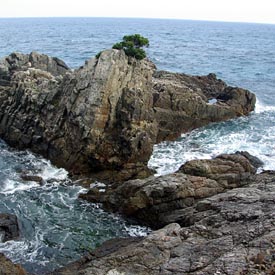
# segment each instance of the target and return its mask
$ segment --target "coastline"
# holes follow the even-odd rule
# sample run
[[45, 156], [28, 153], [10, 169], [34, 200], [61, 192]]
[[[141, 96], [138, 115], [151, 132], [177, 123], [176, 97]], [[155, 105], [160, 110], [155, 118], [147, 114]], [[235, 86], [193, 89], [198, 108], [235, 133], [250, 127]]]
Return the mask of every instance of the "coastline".
[[[10, 56], [9, 63], [1, 72], [2, 94], [2, 107], [7, 106], [6, 102], [15, 102], [14, 106], [2, 113], [2, 129], [1, 135], [13, 145], [20, 148], [30, 148], [45, 155], [43, 147], [46, 143], [47, 157], [53, 160], [58, 156], [61, 166], [69, 167], [73, 163], [78, 162], [78, 166], [73, 166], [70, 170], [77, 174], [87, 171], [86, 165], [82, 171], [81, 161], [86, 162], [85, 154], [74, 146], [90, 146], [86, 157], [90, 158], [88, 164], [93, 165], [91, 171], [100, 170], [107, 181], [118, 182], [138, 178], [138, 186], [150, 173], [146, 167], [154, 144], [161, 141], [174, 139], [182, 133], [209, 123], [246, 115], [254, 109], [256, 96], [244, 89], [229, 87], [213, 74], [202, 77], [197, 77], [160, 71], [156, 71], [155, 66], [148, 61], [140, 62], [129, 60], [119, 51], [106, 51], [97, 59], [91, 60], [73, 74], [61, 60], [34, 53], [28, 56], [16, 54]], [[166, 266], [168, 259], [164, 257], [152, 262], [152, 267], [142, 266], [139, 272], [135, 266], [146, 260], [141, 255], [148, 255], [146, 248], [162, 250], [166, 253], [175, 246], [182, 246], [188, 238], [184, 231], [196, 230], [197, 224], [182, 225], [173, 224], [142, 239], [123, 241], [114, 242], [98, 259], [99, 263], [95, 261], [93, 253], [84, 259], [86, 274], [110, 274], [114, 272], [130, 274], [178, 274], [172, 272], [191, 272], [194, 268], [201, 272], [199, 266], [208, 267], [211, 273], [214, 267], [201, 263], [189, 270], [184, 270], [182, 265]], [[99, 90], [102, 97], [91, 97], [91, 106], [96, 105], [94, 110], [86, 104], [88, 98], [84, 101], [76, 96], [81, 91], [85, 96]], [[83, 115], [83, 110], [88, 110], [87, 115], [94, 119], [88, 126], [89, 131], [85, 130], [85, 116], [76, 129], [70, 127], [76, 125], [79, 114]], [[220, 194], [210, 193], [214, 205], [216, 199], [224, 195], [226, 201], [231, 193], [222, 189]], [[51, 274], [71, 274], [66, 272], [82, 272], [77, 262], [75, 270], [65, 268]], [[22, 118], [22, 125], [29, 122], [29, 115], [35, 123], [21, 129], [13, 122]], [[139, 250], [140, 256], [131, 264], [114, 259], [133, 257]], [[189, 205], [191, 212], [205, 204], [204, 197], [199, 197], [194, 206]], [[97, 269], [106, 259], [117, 263], [113, 266], [108, 263], [105, 271]], [[173, 191], [165, 186], [164, 201], [168, 193], [174, 198]], [[65, 131], [60, 135], [56, 132], [57, 128], [52, 128], [52, 122]], [[81, 152], [81, 157], [71, 158], [72, 151]], [[64, 152], [69, 166], [65, 166], [62, 160]], [[242, 184], [247, 184], [248, 177], [241, 176]], [[232, 268], [245, 267], [243, 260], [240, 265], [235, 264]], [[159, 191], [157, 186], [152, 192], [154, 198]], [[121, 245], [126, 251], [126, 256], [121, 256]], [[45, 117], [36, 117], [38, 109]], [[15, 119], [9, 122], [5, 112]], [[198, 224], [204, 221], [198, 212]], [[18, 95], [23, 98], [22, 102], [15, 101]], [[216, 98], [215, 104], [209, 104], [209, 100]], [[43, 125], [38, 122], [42, 120], [50, 123]], [[233, 168], [236, 164], [235, 160], [230, 160]], [[226, 252], [229, 244], [225, 241], [224, 245]], [[120, 137], [120, 143], [111, 143], [117, 139]], [[26, 119], [19, 110], [20, 104]], [[205, 183], [211, 190], [210, 181]], [[229, 189], [240, 187], [233, 184]], [[226, 180], [222, 175], [222, 186]], [[73, 138], [65, 135], [73, 133]], [[150, 108], [154, 108], [154, 112], [149, 112]], [[66, 146], [66, 137], [70, 140]], [[208, 246], [209, 239], [204, 239]], [[41, 92], [43, 100], [38, 97]], [[154, 254], [148, 256], [150, 261]], [[236, 189], [237, 193], [244, 189]], [[53, 115], [60, 114], [56, 119]], [[67, 149], [72, 145], [71, 152]], [[77, 99], [80, 105], [75, 105]], [[204, 237], [198, 233], [198, 238]], [[243, 174], [248, 175], [246, 169]], [[205, 251], [202, 247], [198, 251]], [[181, 250], [180, 255], [185, 258]], [[162, 261], [166, 262], [162, 268]], [[255, 250], [253, 255], [259, 250]]]

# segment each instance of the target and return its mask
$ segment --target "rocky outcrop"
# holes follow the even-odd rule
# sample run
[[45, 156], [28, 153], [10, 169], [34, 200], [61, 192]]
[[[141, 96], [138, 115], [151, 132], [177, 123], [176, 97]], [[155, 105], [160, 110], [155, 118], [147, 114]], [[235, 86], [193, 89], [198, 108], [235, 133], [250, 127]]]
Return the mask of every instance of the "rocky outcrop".
[[[37, 53], [38, 52], [33, 52], [28, 55], [23, 54], [19, 53], [13, 53], [9, 56], [4, 59], [0, 62], [0, 85], [3, 86], [10, 85], [12, 78], [13, 73], [17, 71], [27, 71], [31, 74], [33, 72], [40, 72], [42, 76], [44, 71], [50, 74], [43, 74], [48, 77], [55, 76], [64, 75], [69, 69], [67, 65], [61, 60], [55, 57], [52, 58], [46, 55]], [[36, 71], [34, 69], [35, 67]]]
[[231, 274], [242, 275], [261, 275], [274, 274], [275, 250], [275, 227], [274, 223], [275, 213], [275, 172], [267, 172], [252, 177], [249, 185], [229, 190], [198, 201], [191, 205], [185, 213], [185, 220], [192, 220], [192, 223], [182, 227], [178, 224], [170, 224], [164, 228], [153, 232], [145, 238], [131, 241], [127, 239], [124, 244], [122, 240], [107, 243], [80, 261], [52, 273], [56, 275], [109, 275], [113, 274], [136, 275], [165, 275], [180, 275], [184, 274], [201, 275], [227, 275]]
[[[0, 135], [12, 145], [21, 148], [30, 148], [50, 159], [57, 165], [64, 167], [73, 172], [94, 172], [103, 171], [109, 180], [115, 174], [107, 171], [122, 171], [122, 177], [128, 178], [139, 173], [146, 173], [145, 165], [151, 154], [157, 131], [156, 124], [152, 116], [153, 110], [147, 107], [152, 105], [151, 80], [154, 67], [149, 61], [139, 62], [133, 59], [129, 60], [123, 51], [110, 50], [102, 53], [99, 59], [92, 59], [83, 66], [74, 72], [67, 72], [56, 77], [49, 71], [43, 71], [32, 63], [14, 70], [9, 74], [10, 82], [0, 88]], [[30, 60], [30, 55], [21, 59]], [[6, 59], [11, 59], [15, 56], [12, 55]], [[39, 58], [43, 62], [44, 55]], [[2, 67], [8, 62], [4, 60]]]
[[[179, 134], [208, 124], [212, 122], [221, 121], [240, 116], [245, 115], [254, 110], [255, 102], [255, 96], [247, 90], [227, 86], [225, 82], [216, 78], [215, 74], [210, 74], [207, 76], [191, 76], [183, 74], [172, 73], [163, 71], [156, 71], [153, 76], [154, 110], [159, 129], [157, 139], [158, 142], [164, 140], [177, 138]], [[216, 103], [210, 104], [211, 100]]]
[[19, 228], [17, 218], [15, 215], [9, 214], [0, 214], [0, 242], [5, 242], [11, 240], [17, 239], [19, 236]]
[[8, 259], [3, 255], [5, 254], [0, 253], [0, 275], [27, 275], [26, 271], [18, 264], [14, 264]]
[[[247, 114], [255, 107], [255, 95], [243, 89], [229, 87], [212, 74], [204, 77], [196, 77], [157, 71], [154, 64], [147, 60], [138, 61], [125, 55], [123, 51], [108, 50], [101, 53], [99, 57], [87, 61], [85, 65], [74, 71], [70, 71], [64, 62], [56, 58], [52, 58], [36, 53], [26, 55], [15, 53], [0, 61], [0, 136], [10, 144], [21, 149], [28, 148], [40, 154], [74, 173], [92, 173], [102, 179], [117, 180], [146, 177], [150, 174], [147, 166], [154, 144], [163, 140], [177, 138], [181, 133], [214, 121], [219, 121]], [[213, 97], [218, 102], [211, 104], [207, 101]]]
[[[137, 218], [140, 222], [144, 223], [154, 228], [160, 228], [170, 223], [176, 222], [184, 226], [192, 225], [194, 221], [192, 215], [188, 215], [191, 207], [199, 201], [230, 189], [246, 185], [247, 183], [256, 172], [256, 168], [251, 164], [252, 158], [247, 152], [240, 152], [235, 154], [223, 154], [211, 160], [195, 160], [188, 162], [180, 168], [177, 173], [156, 177], [153, 176], [146, 179], [140, 179], [127, 181], [121, 184], [111, 186], [104, 192], [100, 192], [97, 188], [93, 188], [86, 194], [82, 194], [80, 197], [92, 202], [100, 202], [108, 209], [112, 211], [117, 211], [126, 215]], [[257, 165], [256, 160], [252, 164]]]

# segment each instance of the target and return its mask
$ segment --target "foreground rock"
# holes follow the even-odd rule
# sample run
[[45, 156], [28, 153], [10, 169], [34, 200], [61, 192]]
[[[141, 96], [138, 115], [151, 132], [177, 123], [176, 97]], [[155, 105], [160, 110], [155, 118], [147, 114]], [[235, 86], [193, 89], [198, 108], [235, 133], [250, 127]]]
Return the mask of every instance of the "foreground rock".
[[5, 242], [11, 240], [17, 239], [19, 236], [19, 228], [16, 216], [11, 214], [0, 214], [0, 242]]
[[172, 274], [177, 275], [189, 274], [196, 275], [226, 275], [230, 274], [243, 275], [259, 275], [274, 274], [275, 250], [275, 174], [271, 172], [253, 176], [248, 186], [237, 188], [197, 201], [185, 211], [184, 220], [192, 220], [192, 224], [185, 227], [175, 224], [171, 224], [160, 230], [152, 232], [148, 237], [132, 241], [126, 240], [123, 247], [122, 241], [104, 244], [100, 249], [101, 253], [96, 251], [80, 261], [52, 273], [56, 275], [109, 275], [113, 274], [136, 275]]
[[26, 271], [19, 265], [18, 264], [14, 264], [1, 253], [0, 254], [0, 275], [27, 275]]
[[256, 169], [261, 163], [246, 152], [240, 152], [235, 154], [227, 154], [221, 155], [211, 160], [196, 160], [188, 162], [180, 168], [178, 172], [173, 174], [157, 177], [152, 176], [146, 179], [140, 179], [128, 181], [121, 184], [111, 186], [104, 192], [99, 192], [98, 188], [93, 188], [86, 194], [82, 194], [80, 197], [89, 201], [103, 203], [104, 207], [112, 211], [117, 211], [131, 217], [135, 217], [141, 222], [146, 224], [154, 228], [160, 228], [170, 223], [176, 222], [184, 226], [192, 225], [194, 221], [193, 215], [189, 215], [192, 208], [198, 201], [233, 188], [240, 187], [246, 185], [251, 178], [256, 172]]
[[[41, 154], [58, 165], [68, 169], [73, 173], [92, 173], [102, 179], [113, 180], [122, 180], [147, 176], [151, 173], [146, 166], [151, 155], [154, 144], [163, 140], [176, 138], [182, 133], [211, 122], [224, 120], [247, 114], [255, 108], [255, 95], [243, 89], [230, 87], [213, 75], [198, 77], [157, 71], [154, 64], [147, 60], [138, 61], [125, 55], [123, 51], [108, 50], [101, 53], [100, 57], [87, 61], [84, 66], [74, 71], [69, 70], [65, 63], [58, 59], [35, 53], [27, 55], [14, 53], [0, 61], [0, 136], [10, 144], [21, 149], [26, 148]], [[209, 104], [209, 100], [215, 98], [215, 104]]]

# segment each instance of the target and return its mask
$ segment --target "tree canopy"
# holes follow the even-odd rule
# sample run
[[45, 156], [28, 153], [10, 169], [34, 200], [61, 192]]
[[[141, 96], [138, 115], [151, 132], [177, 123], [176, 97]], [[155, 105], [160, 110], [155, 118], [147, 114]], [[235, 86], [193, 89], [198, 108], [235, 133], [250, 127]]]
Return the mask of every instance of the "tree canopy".
[[149, 45], [149, 40], [139, 34], [135, 34], [133, 35], [127, 35], [123, 37], [123, 41], [117, 43], [113, 45], [113, 49], [115, 49], [124, 50], [126, 55], [129, 56], [131, 56], [139, 60], [140, 60], [146, 57], [146, 53], [142, 47], [148, 47]]

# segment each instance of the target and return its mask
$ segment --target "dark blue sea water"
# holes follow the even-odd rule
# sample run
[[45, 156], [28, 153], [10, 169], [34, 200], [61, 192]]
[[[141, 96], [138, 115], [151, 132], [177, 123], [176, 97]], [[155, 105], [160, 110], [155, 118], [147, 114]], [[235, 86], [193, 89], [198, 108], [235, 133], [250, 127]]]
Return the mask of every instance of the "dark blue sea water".
[[[209, 158], [221, 153], [233, 152], [239, 150], [246, 150], [262, 159], [265, 164], [264, 169], [275, 169], [275, 25], [174, 20], [144, 19], [72, 18], [50, 18], [46, 19], [0, 19], [0, 57], [15, 51], [26, 53], [37, 51], [61, 58], [71, 67], [78, 67], [101, 50], [109, 48], [126, 34], [139, 33], [149, 38], [150, 46], [147, 51], [149, 58], [154, 61], [159, 69], [202, 75], [212, 72], [232, 85], [244, 87], [256, 93], [257, 97], [257, 110], [247, 117], [220, 123], [212, 124], [183, 135], [178, 141], [170, 143], [165, 142], [155, 146], [149, 166], [155, 168], [158, 174], [164, 174], [174, 171], [187, 160], [195, 158]], [[77, 200], [77, 195], [85, 190], [72, 184], [67, 177], [66, 171], [54, 167], [48, 162], [27, 152], [20, 152], [10, 149], [2, 142], [0, 148], [0, 212], [17, 213], [22, 231], [21, 240], [0, 244], [0, 251], [3, 251], [14, 260], [21, 263], [30, 271], [41, 273], [79, 257], [83, 252], [108, 238], [130, 234], [139, 234], [147, 230], [129, 224], [119, 217], [105, 213], [95, 205], [89, 205]], [[44, 178], [47, 184], [41, 188], [34, 182], [22, 182], [18, 174], [23, 170], [33, 170]]]

